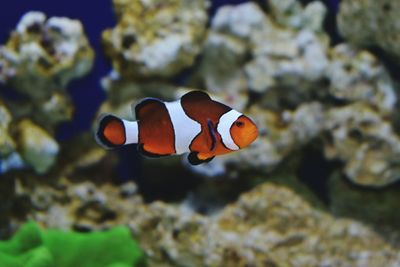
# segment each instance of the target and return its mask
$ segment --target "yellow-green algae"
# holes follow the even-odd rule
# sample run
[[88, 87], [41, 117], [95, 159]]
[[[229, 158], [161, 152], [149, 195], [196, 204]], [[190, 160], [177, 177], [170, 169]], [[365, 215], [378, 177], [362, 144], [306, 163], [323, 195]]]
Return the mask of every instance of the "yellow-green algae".
[[144, 257], [137, 243], [132, 239], [131, 234], [128, 228], [123, 226], [116, 227], [110, 230], [102, 232], [81, 233], [75, 232], [69, 232], [58, 230], [41, 230], [35, 222], [25, 223], [10, 241], [0, 241], [0, 266], [7, 267], [115, 267], [122, 267], [143, 266], [144, 262]]

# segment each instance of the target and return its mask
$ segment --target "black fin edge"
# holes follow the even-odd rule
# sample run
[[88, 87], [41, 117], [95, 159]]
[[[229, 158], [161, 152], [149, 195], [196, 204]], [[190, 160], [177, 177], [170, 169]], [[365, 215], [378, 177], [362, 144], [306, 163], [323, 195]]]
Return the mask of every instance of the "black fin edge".
[[194, 96], [196, 96], [196, 95], [209, 100], [212, 100], [210, 96], [204, 91], [198, 90], [195, 90], [191, 91], [183, 95], [182, 98]]
[[[116, 145], [108, 141], [106, 137], [103, 135], [104, 129], [110, 121], [114, 120], [118, 120], [121, 123], [122, 127], [125, 127], [122, 120], [116, 116], [111, 114], [106, 113], [100, 115], [97, 121], [97, 127], [95, 131], [95, 139], [98, 144], [104, 148], [109, 149], [111, 149], [122, 146], [120, 145]], [[125, 135], [125, 139], [126, 141], [126, 137]]]
[[190, 152], [188, 156], [188, 160], [191, 165], [198, 165], [209, 162], [214, 158], [214, 156], [203, 160], [199, 159], [197, 155], [198, 155], [198, 152]]

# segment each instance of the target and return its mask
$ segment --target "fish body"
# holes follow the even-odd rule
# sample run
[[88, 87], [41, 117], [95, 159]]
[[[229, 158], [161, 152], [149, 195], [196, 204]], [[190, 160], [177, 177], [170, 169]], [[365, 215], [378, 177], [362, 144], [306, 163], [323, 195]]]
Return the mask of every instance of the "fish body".
[[207, 94], [201, 91], [191, 91], [178, 100], [171, 102], [165, 102], [155, 98], [146, 98], [139, 102], [134, 108], [137, 121], [129, 121], [110, 114], [104, 114], [99, 117], [98, 124], [95, 134], [96, 141], [105, 148], [115, 148], [129, 144], [138, 144], [138, 148], [141, 153], [150, 157], [158, 157], [178, 154], [189, 153], [188, 159], [191, 164], [195, 165], [212, 160], [215, 156], [232, 152], [245, 147], [254, 141], [258, 135], [257, 126], [248, 117], [224, 104], [211, 99]]

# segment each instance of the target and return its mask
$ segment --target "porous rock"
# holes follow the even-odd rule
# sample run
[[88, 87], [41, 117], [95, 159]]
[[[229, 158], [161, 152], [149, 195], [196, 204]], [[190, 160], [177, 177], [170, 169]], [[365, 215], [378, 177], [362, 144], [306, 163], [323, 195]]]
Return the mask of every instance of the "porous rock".
[[12, 116], [7, 108], [1, 100], [0, 103], [0, 158], [2, 158], [9, 155], [11, 152], [15, 151], [15, 145], [14, 141], [10, 135], [9, 128], [10, 124], [12, 120]]
[[397, 266], [400, 262], [399, 252], [380, 236], [369, 228], [353, 220], [335, 218], [325, 212], [314, 207], [289, 188], [272, 183], [264, 183], [243, 194], [234, 202], [212, 216], [206, 216], [194, 213], [184, 205], [168, 204], [159, 200], [146, 205], [137, 193], [121, 194], [127, 190], [106, 184], [96, 185], [90, 182], [72, 183], [65, 180], [56, 188], [50, 186], [30, 187], [20, 191], [29, 195], [36, 210], [31, 211], [29, 216], [49, 227], [74, 228], [84, 230], [109, 228], [116, 224], [128, 224], [146, 255], [150, 266], [187, 266], [187, 262], [194, 266], [263, 266], [268, 263], [268, 266], [318, 266], [322, 264], [330, 266]]
[[130, 220], [130, 225], [147, 255], [150, 263], [156, 266], [184, 266], [189, 262], [194, 266], [272, 266], [318, 266], [322, 265], [347, 266], [396, 266], [400, 260], [398, 252], [375, 233], [361, 224], [351, 220], [341, 219], [336, 219], [324, 212], [313, 209], [310, 205], [288, 188], [266, 183], [244, 194], [234, 203], [225, 208], [220, 214], [214, 217], [206, 217], [195, 214], [185, 213], [180, 209], [160, 202], [156, 202], [148, 206], [142, 206], [137, 209], [137, 217]]
[[155, 76], [168, 77], [191, 65], [200, 50], [207, 20], [207, 0], [170, 0], [166, 1], [156, 0], [149, 1], [121, 0], [114, 0], [113, 2], [118, 21], [116, 27], [103, 32], [103, 39], [106, 53], [112, 60], [114, 70], [124, 76], [141, 78]]
[[63, 17], [52, 17], [47, 19], [44, 13], [36, 11], [32, 11], [25, 14], [21, 19], [5, 45], [0, 48], [0, 65], [5, 66], [7, 70], [5, 74], [1, 75], [6, 82], [11, 84], [15, 89], [35, 99], [46, 99], [52, 94], [53, 90], [64, 89], [70, 80], [84, 75], [91, 69], [93, 61], [94, 54], [84, 33], [82, 25], [78, 20], [74, 20]]
[[27, 119], [25, 119], [18, 124], [18, 148], [22, 157], [26, 163], [30, 165], [38, 173], [44, 173], [55, 163], [59, 150], [59, 146], [52, 136], [39, 126], [35, 124], [31, 121]]
[[354, 104], [340, 108], [334, 108], [327, 113], [327, 121], [326, 126], [330, 133], [330, 141], [326, 142], [325, 149], [325, 154], [328, 159], [337, 158], [343, 160], [345, 164], [344, 170], [349, 179], [358, 184], [378, 187], [390, 184], [398, 179], [400, 148], [400, 139], [392, 127], [391, 123], [381, 117], [369, 106], [361, 103]]
[[394, 55], [398, 60], [400, 57], [400, 25], [398, 22], [398, 15], [400, 11], [400, 1], [394, 0], [396, 1], [384, 0], [380, 1], [370, 0], [345, 0], [340, 3], [339, 12], [337, 18], [338, 27], [340, 32], [346, 40], [358, 46], [365, 47], [375, 46], [380, 48], [390, 55]]
[[347, 44], [341, 44], [334, 47], [330, 53], [330, 63], [326, 72], [327, 77], [330, 82], [329, 91], [330, 95], [340, 100], [347, 102], [365, 102], [379, 109], [380, 113], [385, 114], [389, 114], [394, 111], [397, 100], [397, 96], [395, 86], [387, 70], [377, 57], [365, 50], [358, 50]]

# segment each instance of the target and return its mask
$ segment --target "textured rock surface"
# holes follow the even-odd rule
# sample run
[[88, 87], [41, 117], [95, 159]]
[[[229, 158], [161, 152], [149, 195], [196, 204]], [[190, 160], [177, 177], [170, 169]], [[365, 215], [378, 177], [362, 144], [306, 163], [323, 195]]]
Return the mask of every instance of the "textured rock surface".
[[277, 23], [283, 26], [294, 28], [302, 28], [306, 27], [312, 29], [316, 31], [322, 31], [322, 24], [326, 13], [326, 9], [322, 3], [318, 1], [314, 1], [309, 4], [303, 9], [301, 2], [296, 0], [270, 0], [266, 1], [271, 11], [273, 17]]
[[[398, 138], [394, 130], [382, 133], [369, 133], [370, 138], [362, 143], [368, 146], [370, 140], [384, 140], [385, 146], [368, 149], [368, 157], [359, 146], [345, 152], [336, 134], [336, 127], [350, 133], [354, 127], [350, 122], [338, 119], [342, 109], [345, 105], [356, 121], [365, 120], [356, 115], [362, 102], [368, 114], [383, 122], [390, 128], [392, 123], [389, 119], [396, 110], [397, 97], [395, 85], [383, 64], [372, 54], [367, 51], [355, 49], [346, 44], [329, 47], [329, 37], [324, 33], [322, 25], [326, 10], [320, 2], [313, 2], [303, 5], [293, 0], [269, 1], [267, 13], [256, 3], [250, 2], [233, 6], [222, 6], [212, 18], [199, 60], [188, 80], [188, 87], [193, 88], [205, 88], [213, 97], [249, 115], [256, 121], [260, 129], [260, 136], [256, 142], [245, 150], [218, 158], [208, 165], [191, 167], [195, 172], [209, 176], [216, 176], [220, 175], [235, 176], [238, 171], [254, 169], [268, 173], [295, 151], [316, 140], [320, 140], [325, 147], [326, 159], [339, 159], [345, 162], [345, 172], [354, 183], [378, 187], [387, 185], [397, 180], [396, 173], [397, 163], [393, 160], [378, 169], [375, 159], [381, 161], [397, 155], [396, 148], [387, 149], [386, 145]], [[121, 66], [114, 66], [114, 70], [102, 81], [110, 99], [101, 107], [100, 112], [113, 112], [131, 120], [130, 105], [147, 96], [159, 97], [165, 100], [178, 99], [185, 90], [169, 83], [142, 82], [126, 76], [120, 70]], [[117, 6], [124, 6], [115, 2], [117, 14], [121, 17], [131, 11], [122, 12]], [[135, 49], [141, 44], [136, 39], [129, 51], [139, 53]], [[121, 24], [104, 35], [119, 31]], [[131, 9], [134, 10], [144, 8], [141, 3]], [[157, 77], [158, 73], [149, 73], [150, 77]], [[152, 37], [153, 29], [145, 31]], [[332, 142], [326, 136], [336, 136]], [[363, 163], [357, 161], [362, 153]]]
[[4, 80], [8, 82], [17, 90], [35, 99], [40, 99], [47, 98], [52, 94], [53, 90], [59, 90], [65, 88], [68, 82], [73, 79], [85, 75], [91, 68], [94, 54], [84, 34], [82, 26], [79, 21], [61, 17], [54, 17], [47, 19], [43, 13], [39, 12], [28, 12], [21, 19], [7, 42], [0, 50], [0, 65], [5, 65], [7, 69]]
[[[238, 153], [228, 155], [217, 162], [209, 165], [221, 165], [216, 170], [225, 169], [231, 163], [233, 168], [255, 168], [264, 171], [270, 170], [275, 166], [289, 153], [317, 135], [321, 129], [321, 118], [323, 118], [323, 106], [316, 102], [312, 102], [311, 93], [325, 77], [325, 71], [329, 65], [328, 56], [327, 37], [319, 32], [315, 27], [308, 28], [308, 24], [300, 23], [296, 27], [288, 23], [282, 23], [283, 27], [278, 25], [277, 17], [282, 15], [273, 8], [270, 14], [265, 14], [257, 4], [251, 2], [235, 6], [225, 6], [219, 9], [211, 23], [211, 28], [206, 41], [200, 65], [192, 81], [195, 87], [205, 85], [208, 91], [226, 96], [221, 101], [228, 103], [250, 115], [257, 122], [262, 136], [249, 148]], [[249, 93], [255, 94], [258, 101], [248, 98]], [[325, 10], [322, 5], [319, 13], [323, 18]], [[203, 168], [206, 172], [207, 167], [195, 167], [199, 172]], [[307, 117], [309, 122], [302, 124], [301, 120]], [[297, 121], [297, 126], [290, 126], [293, 120]], [[296, 19], [303, 20], [302, 12]], [[299, 9], [303, 12], [302, 6], [295, 2]], [[244, 107], [251, 106], [250, 110], [244, 111]], [[302, 131], [302, 136], [293, 131]], [[288, 102], [287, 106], [281, 105]], [[237, 99], [241, 100], [239, 105]]]
[[6, 173], [9, 170], [22, 168], [25, 165], [20, 155], [17, 151], [17, 146], [16, 141], [12, 136], [10, 127], [12, 120], [12, 116], [9, 110], [5, 105], [3, 101], [0, 100], [0, 174]]
[[[396, 181], [397, 164], [394, 160], [377, 170], [375, 160], [384, 160], [397, 155], [395, 147], [388, 150], [386, 146], [374, 146], [374, 156], [368, 156], [369, 160], [359, 163], [360, 147], [347, 150], [335, 136], [335, 142], [329, 142], [325, 137], [326, 131], [332, 131], [331, 135], [335, 135], [336, 127], [348, 132], [352, 130], [351, 122], [337, 120], [341, 115], [340, 107], [347, 106], [348, 112], [353, 113], [354, 120], [363, 120], [358, 106], [353, 103], [363, 103], [369, 114], [380, 121], [385, 121], [385, 127], [392, 127], [389, 118], [396, 110], [397, 97], [395, 85], [383, 64], [371, 53], [353, 48], [346, 44], [329, 47], [328, 37], [322, 30], [322, 24], [325, 13], [324, 7], [318, 2], [313, 2], [303, 7], [298, 1], [268, 1], [269, 10], [267, 14], [255, 3], [248, 3], [220, 8], [211, 22], [211, 26], [200, 63], [191, 81], [193, 87], [206, 87], [208, 91], [226, 96], [221, 100], [243, 111], [255, 120], [260, 129], [260, 136], [254, 144], [245, 150], [222, 157], [208, 166], [195, 167], [194, 171], [210, 175], [219, 175], [223, 169], [227, 173], [237, 170], [254, 168], [268, 173], [289, 155], [314, 140], [322, 138], [323, 143], [337, 152], [335, 156], [326, 154], [328, 159], [339, 158], [346, 163], [345, 171], [351, 180], [358, 184], [374, 186], [383, 186]], [[398, 138], [396, 131], [390, 130], [379, 134], [377, 131], [362, 143], [371, 147], [369, 141], [378, 139], [387, 144]]]
[[[283, 28], [276, 25], [274, 20], [264, 13], [257, 4], [250, 2], [236, 6], [227, 6], [220, 8], [211, 23], [211, 29], [205, 44], [204, 57], [200, 64], [198, 76], [205, 84], [207, 89], [213, 92], [223, 91], [228, 94], [250, 90], [261, 93], [265, 92], [278, 85], [285, 86], [296, 85], [303, 89], [302, 83], [314, 82], [321, 78], [327, 65], [326, 50], [326, 35], [317, 36], [313, 29], [303, 25], [301, 30], [294, 28]], [[321, 15], [323, 18], [324, 10], [321, 6]]]
[[390, 184], [398, 179], [400, 152], [400, 139], [393, 129], [390, 123], [378, 115], [370, 106], [358, 103], [341, 108], [332, 109], [327, 114], [327, 128], [330, 132], [332, 142], [327, 142], [325, 148], [325, 153], [328, 158], [337, 158], [342, 159], [345, 163], [345, 174], [356, 184], [372, 186], [381, 186]]
[[11, 136], [10, 135], [9, 127], [12, 119], [12, 116], [7, 108], [1, 100], [0, 103], [0, 158], [7, 156], [12, 152], [15, 150], [15, 144]]
[[201, 44], [205, 31], [205, 25], [207, 21], [206, 8], [208, 3], [204, 0], [170, 0], [166, 1], [156, 0], [152, 1], [114, 0], [113, 2], [118, 21], [116, 28], [103, 32], [103, 40], [106, 52], [112, 60], [114, 70], [122, 75], [143, 78], [153, 75], [160, 76], [170, 76], [191, 65], [195, 57], [200, 51]]
[[18, 137], [19, 149], [22, 157], [37, 173], [41, 174], [46, 172], [54, 163], [57, 157], [59, 150], [59, 146], [57, 142], [47, 132], [37, 125], [32, 122], [28, 120], [22, 120], [18, 125], [18, 131], [19, 139]]
[[40, 221], [48, 226], [66, 228], [72, 225], [79, 229], [88, 229], [110, 227], [115, 224], [128, 224], [147, 255], [150, 266], [185, 266], [189, 262], [194, 266], [274, 266], [350, 266], [397, 266], [400, 262], [400, 254], [383, 239], [366, 226], [348, 219], [336, 219], [324, 212], [316, 209], [291, 190], [283, 186], [265, 183], [244, 194], [236, 201], [212, 217], [191, 213], [187, 206], [177, 206], [159, 202], [144, 204], [139, 195], [134, 184], [127, 184], [120, 189], [107, 185], [96, 186], [89, 182], [74, 184], [64, 181], [59, 188], [44, 187], [38, 188], [26, 188], [24, 192], [29, 195], [38, 211], [31, 213], [30, 217]]
[[58, 145], [52, 136], [58, 123], [71, 119], [74, 108], [70, 97], [65, 89], [70, 81], [88, 73], [92, 66], [94, 53], [88, 42], [81, 24], [78, 20], [74, 20], [63, 17], [53, 17], [47, 18], [43, 12], [32, 11], [23, 15], [7, 41], [0, 49], [0, 82], [18, 91], [24, 97], [5, 98], [6, 108], [1, 102], [0, 107], [1, 124], [0, 129], [0, 173], [4, 173], [12, 169], [19, 169], [27, 165], [31, 166], [38, 173], [44, 174], [54, 163], [59, 150]]
[[375, 46], [379, 47], [389, 54], [393, 55], [400, 59], [400, 25], [398, 22], [398, 15], [400, 11], [400, 1], [393, 1], [385, 0], [381, 1], [369, 0], [345, 0], [340, 2], [340, 9], [337, 19], [339, 31], [343, 35], [345, 39], [359, 46]]
[[366, 102], [379, 109], [382, 114], [389, 114], [395, 110], [395, 105], [397, 101], [397, 97], [394, 84], [384, 66], [377, 58], [367, 51], [363, 50], [357, 50], [345, 44], [334, 46], [330, 53], [331, 61], [327, 70], [327, 77], [330, 82], [329, 93], [334, 97], [343, 101], [352, 102]]

